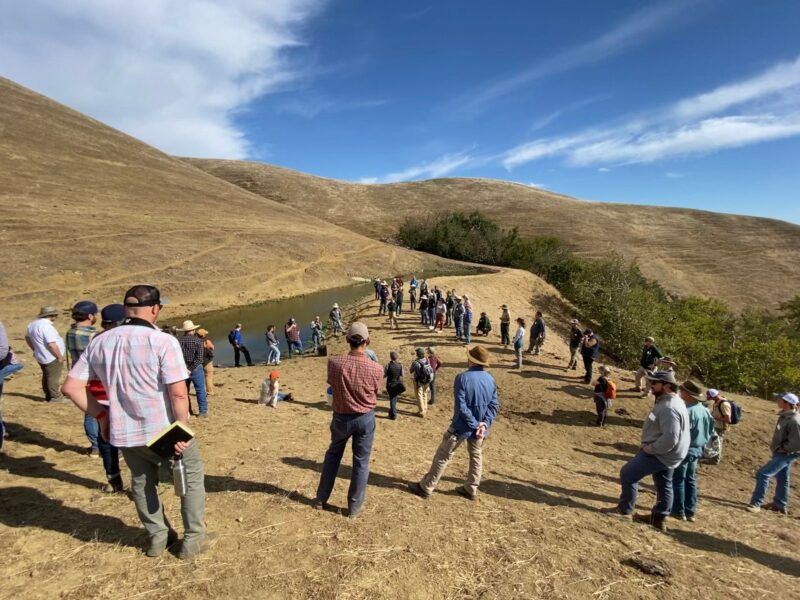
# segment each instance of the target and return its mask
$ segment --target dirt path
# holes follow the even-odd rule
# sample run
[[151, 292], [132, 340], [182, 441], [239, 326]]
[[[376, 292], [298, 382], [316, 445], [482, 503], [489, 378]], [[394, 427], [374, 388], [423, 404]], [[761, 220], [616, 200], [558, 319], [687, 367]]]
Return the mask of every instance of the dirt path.
[[[768, 457], [767, 442], [775, 419], [770, 404], [744, 398], [745, 419], [731, 434], [723, 466], [700, 468], [701, 500], [697, 523], [675, 523], [667, 536], [644, 526], [617, 523], [597, 511], [614, 503], [618, 494], [617, 472], [634, 450], [649, 402], [623, 390], [615, 408], [626, 410], [602, 430], [587, 425], [594, 413], [590, 390], [564, 368], [567, 346], [551, 332], [543, 357], [527, 359], [522, 373], [510, 370], [513, 356], [499, 345], [498, 329], [487, 339], [501, 395], [501, 414], [485, 447], [485, 472], [479, 500], [471, 504], [453, 492], [467, 468], [465, 451], [456, 456], [435, 495], [426, 502], [405, 492], [405, 483], [423, 475], [451, 415], [452, 379], [465, 365], [465, 349], [447, 334], [433, 334], [417, 325], [417, 315], [402, 315], [400, 331], [389, 331], [374, 302], [361, 305], [381, 361], [394, 349], [408, 366], [416, 346], [436, 345], [444, 362], [436, 403], [425, 420], [415, 417], [411, 401], [402, 403], [398, 421], [387, 420], [388, 401], [381, 398], [366, 510], [355, 522], [333, 512], [315, 512], [311, 507], [328, 438], [329, 411], [323, 401], [325, 359], [306, 357], [281, 364], [282, 382], [297, 399], [272, 410], [254, 404], [266, 367], [217, 370], [218, 391], [211, 399], [211, 418], [195, 423], [207, 469], [207, 525], [222, 536], [210, 552], [188, 565], [169, 555], [154, 561], [142, 556], [143, 533], [128, 497], [103, 495], [100, 461], [86, 456], [81, 414], [71, 405], [49, 406], [37, 400], [37, 367], [26, 354], [27, 369], [6, 385], [5, 412], [12, 436], [0, 461], [0, 542], [6, 553], [0, 572], [2, 598], [190, 598], [205, 597], [306, 598], [601, 598], [798, 597], [800, 522], [797, 518], [744, 512], [755, 468]], [[530, 319], [534, 301], [550, 315], [558, 303], [551, 299], [552, 289], [531, 275], [512, 270], [496, 274], [436, 280], [437, 285], [468, 293], [478, 311], [486, 310], [499, 330], [497, 307], [504, 302]], [[674, 573], [667, 580], [644, 574], [621, 563], [637, 553], [666, 560]], [[180, 523], [177, 500], [168, 485], [162, 492], [171, 521]], [[654, 498], [650, 482], [643, 484], [639, 509], [648, 510]], [[346, 481], [339, 480], [331, 501], [345, 508]], [[800, 497], [795, 486], [790, 504], [800, 512]], [[625, 374], [619, 388], [628, 389], [632, 380]], [[339, 340], [330, 347], [335, 353], [343, 350]]]

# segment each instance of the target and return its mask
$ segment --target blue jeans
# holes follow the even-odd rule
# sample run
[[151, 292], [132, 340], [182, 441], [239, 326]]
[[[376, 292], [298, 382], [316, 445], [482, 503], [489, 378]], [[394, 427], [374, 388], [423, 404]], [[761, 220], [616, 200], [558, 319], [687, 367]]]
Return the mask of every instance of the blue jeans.
[[463, 334], [466, 344], [471, 343], [471, 321], [466, 321], [466, 319], [463, 323]]
[[[0, 370], [0, 433], [1, 435], [4, 428], [3, 422], [2, 403], [3, 384], [5, 379], [6, 378], [23, 369], [24, 365], [21, 363], [7, 365]], [[0, 447], [2, 447], [2, 438], [0, 435]]]
[[696, 514], [697, 500], [697, 475], [698, 457], [694, 456], [689, 456], [674, 470], [672, 481], [674, 493], [674, 500], [671, 513], [677, 516], [692, 516]]
[[763, 502], [768, 490], [770, 478], [775, 477], [776, 481], [776, 487], [773, 499], [773, 504], [776, 508], [787, 509], [790, 487], [790, 475], [792, 464], [799, 456], [774, 453], [770, 461], [761, 467], [756, 474], [756, 485], [750, 503], [754, 506], [760, 506]]
[[366, 487], [369, 474], [369, 462], [375, 430], [375, 415], [374, 410], [363, 414], [333, 414], [330, 427], [331, 435], [331, 443], [325, 455], [321, 476], [316, 495], [316, 500], [325, 504], [331, 495], [339, 468], [347, 442], [352, 436], [352, 446], [353, 460], [351, 480], [348, 492], [348, 506], [351, 511], [357, 510], [365, 501]]
[[427, 309], [420, 309], [421, 319], [421, 324], [425, 325], [428, 324], [428, 314]]
[[398, 414], [397, 409], [397, 400], [399, 399], [395, 396], [389, 399], [390, 404], [389, 411], [389, 418], [393, 420], [396, 419]]
[[303, 354], [304, 350], [303, 345], [301, 340], [296, 341], [288, 341], [288, 354], [291, 359], [293, 350], [296, 350], [299, 354]]
[[430, 307], [428, 310], [428, 324], [432, 326], [435, 322], [436, 317], [435, 310], [435, 304], [434, 307]]
[[454, 323], [455, 327], [456, 337], [460, 339], [463, 335], [463, 319], [458, 317], [454, 317]]
[[92, 450], [97, 450], [99, 446], [98, 440], [100, 436], [99, 433], [99, 424], [95, 418], [85, 413], [84, 418], [84, 429], [86, 436], [90, 443]]
[[312, 331], [312, 341], [315, 353], [318, 347], [318, 346], [322, 345], [324, 339], [322, 334], [318, 331]]
[[668, 516], [671, 512], [673, 501], [673, 495], [672, 480], [673, 470], [665, 466], [659, 459], [640, 450], [630, 461], [623, 466], [620, 472], [621, 492], [618, 508], [623, 514], [630, 514], [634, 511], [638, 492], [638, 481], [651, 474], [656, 488], [657, 501], [652, 510], [652, 515], [661, 517]]
[[270, 344], [268, 348], [267, 364], [272, 363], [279, 364], [281, 355], [280, 350], [278, 345]]
[[98, 444], [103, 463], [104, 468], [108, 481], [120, 476], [119, 455], [119, 449], [113, 446], [104, 439], [102, 435], [98, 435]]
[[196, 394], [199, 413], [202, 415], [207, 414], [208, 410], [207, 396], [205, 386], [205, 377], [204, 370], [202, 365], [198, 365], [191, 373], [189, 378], [186, 380], [187, 386], [187, 394], [190, 389], [192, 384], [194, 384]]

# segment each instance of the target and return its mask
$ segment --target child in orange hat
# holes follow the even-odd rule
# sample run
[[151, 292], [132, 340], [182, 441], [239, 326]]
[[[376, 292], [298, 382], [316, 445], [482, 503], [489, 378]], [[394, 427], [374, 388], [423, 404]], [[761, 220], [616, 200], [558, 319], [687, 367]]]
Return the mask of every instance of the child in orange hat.
[[263, 381], [261, 387], [261, 395], [258, 404], [267, 405], [276, 408], [278, 401], [292, 400], [291, 394], [283, 394], [279, 392], [280, 386], [280, 376], [278, 371], [271, 371], [268, 376]]

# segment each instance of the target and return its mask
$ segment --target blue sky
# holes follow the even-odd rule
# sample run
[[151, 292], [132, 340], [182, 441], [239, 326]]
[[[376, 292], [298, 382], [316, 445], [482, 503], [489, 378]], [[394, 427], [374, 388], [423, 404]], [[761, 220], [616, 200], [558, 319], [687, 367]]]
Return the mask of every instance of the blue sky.
[[533, 185], [585, 199], [678, 206], [773, 217], [800, 223], [800, 1], [670, 0], [658, 2], [617, 0], [381, 2], [354, 1], [152, 0], [145, 9], [114, 0], [78, 0], [67, 7], [55, 0], [32, 0], [10, 8], [0, 28], [0, 73], [175, 154], [260, 160], [319, 175], [361, 182], [389, 182], [448, 176], [491, 177]]

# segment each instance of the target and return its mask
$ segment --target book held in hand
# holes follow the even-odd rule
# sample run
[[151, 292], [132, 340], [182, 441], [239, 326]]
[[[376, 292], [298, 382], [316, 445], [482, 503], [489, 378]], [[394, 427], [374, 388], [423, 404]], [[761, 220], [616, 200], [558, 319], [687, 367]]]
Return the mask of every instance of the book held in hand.
[[196, 436], [190, 428], [179, 421], [175, 421], [169, 426], [163, 430], [153, 439], [147, 443], [147, 447], [163, 458], [170, 458], [175, 454], [174, 447], [177, 442], [188, 442]]

